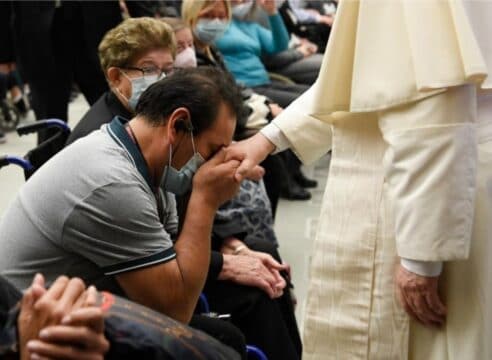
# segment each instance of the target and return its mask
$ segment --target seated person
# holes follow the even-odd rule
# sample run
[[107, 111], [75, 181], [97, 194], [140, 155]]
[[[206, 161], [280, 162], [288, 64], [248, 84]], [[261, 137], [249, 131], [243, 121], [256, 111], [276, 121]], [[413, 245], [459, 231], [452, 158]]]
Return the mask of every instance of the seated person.
[[[278, 53], [288, 48], [289, 36], [282, 19], [277, 11], [274, 0], [266, 0], [261, 2], [262, 6], [268, 16], [271, 31], [254, 22], [231, 16], [235, 8], [242, 5], [242, 0], [225, 0], [232, 8], [232, 12], [228, 15], [223, 1], [217, 1], [214, 6], [217, 15], [222, 14], [218, 19], [226, 24], [226, 28], [221, 37], [216, 40], [215, 44], [222, 54], [228, 68], [233, 74], [237, 82], [252, 88], [256, 92], [270, 98], [284, 108], [308, 89], [308, 85], [290, 84], [270, 80], [268, 73], [261, 59], [261, 55]], [[210, 21], [217, 21], [203, 17], [197, 27], [196, 35], [200, 39], [200, 34]], [[184, 0], [183, 5], [193, 0]]]
[[[275, 327], [284, 328], [279, 312], [270, 311], [269, 309], [278, 307], [277, 303], [287, 303], [291, 306], [282, 305], [282, 311], [288, 314], [286, 317], [290, 322], [288, 326], [295, 329], [292, 333], [297, 333], [297, 326], [291, 310], [292, 306], [289, 292], [281, 295], [281, 291], [286, 283], [280, 278], [275, 279], [271, 274], [272, 271], [278, 274], [276, 268], [285, 268], [279, 264], [280, 259], [276, 253], [273, 243], [268, 251], [275, 256], [276, 260], [266, 254], [252, 251], [248, 256], [241, 254], [221, 254], [219, 245], [212, 253], [212, 261], [208, 274], [207, 284], [215, 283], [218, 279], [248, 285], [250, 294], [255, 294], [247, 299], [251, 302], [259, 302], [265, 313], [274, 312], [273, 318], [277, 317], [280, 321], [274, 322]], [[129, 31], [128, 26], [123, 23], [108, 33], [102, 42], [100, 48], [100, 58], [110, 82], [110, 87], [114, 89], [115, 87], [109, 76], [117, 65], [116, 60], [123, 58], [113, 49], [120, 49], [120, 41], [126, 41], [124, 37], [117, 35], [124, 30], [128, 37]], [[82, 120], [84, 129], [91, 131], [96, 129], [85, 125], [102, 123], [100, 107], [93, 106]], [[146, 55], [146, 50], [138, 47], [134, 51], [128, 52], [127, 56], [137, 63]], [[266, 352], [271, 353], [269, 349], [274, 342], [263, 344], [269, 337], [265, 337], [260, 341], [255, 343]], [[106, 118], [106, 122], [110, 122], [113, 116], [120, 115], [118, 109], [124, 108], [123, 103], [120, 107], [114, 106], [110, 109], [106, 108], [112, 114]], [[124, 76], [118, 84], [122, 87], [128, 86], [127, 97], [132, 96], [132, 85], [125, 82]], [[258, 321], [247, 311], [246, 318], [253, 324]], [[221, 311], [219, 307], [213, 310], [222, 313], [226, 312], [233, 314], [233, 323], [237, 312], [227, 311]], [[279, 301], [262, 300], [263, 297], [280, 297]], [[274, 286], [279, 282], [284, 282], [279, 290]], [[191, 326], [196, 326], [197, 316], [191, 321]], [[285, 331], [280, 330], [273, 333], [285, 335]], [[181, 48], [178, 41], [178, 60]], [[169, 223], [177, 224], [176, 219]], [[264, 333], [255, 331], [256, 335]], [[300, 340], [297, 336], [297, 343], [300, 344]], [[267, 249], [268, 244], [261, 248]], [[78, 140], [72, 136], [72, 141]], [[142, 43], [135, 40], [136, 44]], [[160, 60], [157, 56], [156, 63]], [[259, 288], [256, 291], [253, 286]], [[285, 343], [289, 340], [281, 340]]]
[[[274, 73], [269, 75], [274, 78], [277, 75], [282, 75], [298, 84], [312, 85], [317, 78], [323, 58], [322, 54], [317, 53], [318, 46], [304, 37], [290, 33], [289, 49], [273, 54], [266, 54], [262, 55], [262, 61], [268, 71]], [[253, 0], [246, 0], [239, 5], [233, 7], [232, 12], [233, 18], [245, 21], [250, 21], [255, 22], [267, 29], [271, 28], [268, 14]], [[287, 23], [286, 24], [287, 30], [290, 30]], [[282, 15], [280, 8], [278, 12]]]
[[297, 83], [308, 85], [313, 85], [318, 76], [323, 57], [321, 54], [316, 53], [318, 46], [306, 39], [296, 37], [294, 34], [291, 38], [292, 45], [289, 49], [274, 55], [266, 55], [262, 57], [262, 61], [270, 72], [284, 76]]
[[[61, 274], [80, 277], [90, 284], [103, 284], [105, 289], [121, 290], [131, 299], [183, 322], [189, 322], [204, 283], [210, 259], [210, 234], [216, 211], [220, 205], [234, 196], [239, 186], [232, 177], [238, 161], [225, 162], [222, 148], [230, 144], [241, 99], [233, 82], [220, 71], [208, 67], [176, 72], [150, 86], [139, 99], [135, 117], [128, 122], [118, 117], [108, 124], [61, 151], [38, 170], [22, 188], [3, 216], [0, 223], [2, 253], [0, 257], [0, 272], [17, 287], [25, 288], [35, 273], [42, 271], [50, 282]], [[178, 188], [192, 190], [181, 233], [178, 237], [167, 231], [165, 225], [175, 209], [163, 194], [160, 187], [169, 191]]]
[[107, 293], [100, 293], [92, 286], [87, 289], [80, 279], [69, 279], [63, 276], [56, 279], [49, 289], [45, 289], [43, 276], [37, 273], [31, 285], [23, 294], [4, 278], [0, 276], [0, 355], [2, 359], [45, 359], [54, 358], [63, 360], [100, 359], [113, 360], [143, 358], [147, 360], [176, 359], [238, 359], [239, 355], [211, 338], [151, 310]]
[[[90, 113], [81, 121], [72, 134], [68, 141], [72, 142], [79, 137], [99, 128], [103, 124], [108, 123], [117, 115], [130, 119], [133, 115], [134, 105], [142, 92], [151, 81], [156, 81], [165, 71], [170, 72], [173, 65], [175, 44], [172, 30], [162, 22], [151, 18], [140, 18], [136, 19], [128, 19], [107, 34], [101, 45], [102, 52], [106, 55], [100, 58], [104, 69], [111, 68], [105, 73], [113, 90], [104, 94], [91, 109]], [[197, 316], [192, 319], [192, 326], [199, 328], [220, 339], [236, 349], [245, 349], [243, 335], [231, 324], [205, 317]], [[169, 210], [166, 216], [165, 230], [170, 234], [175, 234], [177, 230], [177, 220], [174, 208], [174, 196], [164, 193], [163, 199], [168, 205]], [[113, 44], [119, 40], [119, 47], [112, 46], [108, 48], [105, 44]], [[146, 72], [144, 77], [141, 71], [134, 68], [141, 68]], [[108, 66], [108, 59], [111, 60]]]
[[[222, 253], [224, 262], [218, 281], [207, 281], [204, 292], [209, 299], [212, 310], [216, 312], [230, 313], [232, 322], [242, 330], [246, 337], [248, 343], [258, 344], [271, 358], [297, 358], [301, 352], [301, 343], [294, 313], [293, 301], [289, 290], [285, 289], [282, 295], [273, 302], [265, 296], [268, 291], [267, 284], [245, 282], [245, 273], [240, 271], [248, 257], [259, 259], [269, 267], [275, 267], [275, 262], [282, 263], [277, 247], [278, 243], [273, 226], [273, 218], [269, 201], [263, 182], [247, 180], [242, 182], [238, 194], [230, 201], [221, 206], [216, 216], [213, 228], [213, 247]], [[177, 45], [176, 66], [192, 67], [195, 63], [192, 50], [193, 40], [191, 29], [178, 19], [167, 18], [163, 20], [169, 22], [175, 31]], [[288, 281], [291, 274], [284, 273]], [[260, 279], [264, 276], [256, 276]]]
[[[258, 182], [247, 180], [242, 182], [238, 193], [232, 200], [221, 206], [217, 214], [214, 226], [214, 233], [218, 235], [223, 239], [229, 238], [231, 235], [241, 233], [244, 228], [249, 229], [244, 236], [245, 244], [252, 246], [256, 240], [265, 241], [271, 243], [274, 247], [278, 247], [278, 243], [273, 228], [273, 218], [271, 209], [263, 181]], [[193, 38], [191, 30], [182, 20], [174, 18], [164, 18], [162, 19], [174, 29], [177, 44], [177, 48], [175, 66], [179, 68], [195, 68], [197, 63], [193, 45]]]
[[[103, 124], [109, 123], [117, 114], [127, 119], [134, 117], [133, 110], [137, 98], [150, 83], [170, 72], [173, 65], [175, 44], [172, 30], [162, 22], [151, 18], [127, 19], [107, 34], [101, 45], [102, 50], [105, 55], [101, 58], [103, 66], [107, 65], [110, 58], [109, 70], [106, 75], [115, 81], [110, 83], [112, 91], [104, 94], [91, 109], [90, 116], [85, 116], [72, 134], [68, 142], [72, 142], [77, 138], [97, 129]], [[244, 337], [238, 329], [231, 324], [220, 320], [202, 316], [193, 316], [191, 325], [204, 331], [233, 347], [245, 357], [245, 348]], [[174, 208], [174, 196], [164, 193], [163, 199], [169, 210], [166, 216], [165, 231], [170, 234], [175, 234], [177, 230], [177, 223], [176, 212]], [[114, 44], [115, 42], [120, 46], [107, 48], [106, 44]], [[141, 72], [145, 70], [145, 77]], [[112, 65], [122, 66], [119, 68]], [[104, 284], [101, 288], [106, 288]]]
[[[227, 19], [231, 19], [231, 4], [226, 1], [205, 0], [195, 1], [184, 0], [182, 8], [183, 21], [192, 29], [198, 66], [214, 66], [225, 70], [227, 69], [221, 54], [213, 44], [221, 37], [227, 26]], [[264, 179], [267, 192], [271, 203], [274, 217], [279, 195], [290, 200], [307, 200], [311, 198], [311, 194], [304, 188], [316, 187], [318, 183], [305, 177], [300, 168], [301, 164], [294, 155], [287, 152], [268, 157], [262, 165], [266, 171]], [[266, 117], [271, 120], [281, 112], [282, 108], [268, 100], [270, 112]], [[245, 138], [253, 135], [248, 131], [248, 123], [245, 124], [246, 131], [239, 127], [235, 138]], [[251, 108], [252, 115], [258, 113], [255, 101], [253, 105], [247, 100], [246, 105]], [[259, 95], [254, 89], [246, 88], [253, 95]], [[267, 95], [268, 98], [276, 99]]]
[[284, 0], [280, 7], [279, 11], [284, 20], [289, 32], [308, 39], [317, 45], [319, 53], [324, 53], [333, 23], [336, 10], [336, 2], [332, 1], [329, 5], [322, 0], [311, 1], [299, 0]]

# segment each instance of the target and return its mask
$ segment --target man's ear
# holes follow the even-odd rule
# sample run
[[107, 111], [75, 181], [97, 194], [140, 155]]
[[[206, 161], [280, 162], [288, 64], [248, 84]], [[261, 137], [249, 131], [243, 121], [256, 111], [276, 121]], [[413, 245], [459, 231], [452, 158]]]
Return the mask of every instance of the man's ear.
[[190, 123], [189, 118], [189, 113], [187, 109], [183, 107], [180, 107], [173, 111], [169, 116], [166, 123], [167, 138], [168, 138], [170, 144], [175, 144], [177, 136], [183, 136], [184, 131], [187, 129], [185, 124]]
[[192, 125], [189, 111], [185, 107], [181, 107], [174, 110], [170, 116], [168, 121], [168, 125], [171, 125], [175, 132], [190, 132], [194, 129]]
[[119, 86], [121, 79], [121, 72], [119, 68], [115, 67], [111, 67], [107, 69], [106, 74], [107, 79], [111, 87], [115, 87]]

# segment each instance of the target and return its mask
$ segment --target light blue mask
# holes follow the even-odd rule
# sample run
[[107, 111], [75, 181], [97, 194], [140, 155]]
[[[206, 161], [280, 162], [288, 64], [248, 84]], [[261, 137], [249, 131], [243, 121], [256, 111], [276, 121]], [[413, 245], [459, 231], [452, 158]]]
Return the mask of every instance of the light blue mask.
[[[131, 87], [132, 91], [129, 99], [127, 99], [129, 106], [131, 110], [135, 111], [138, 101], [143, 92], [151, 85], [164, 77], [164, 73], [159, 77], [158, 75], [150, 76], [144, 76], [135, 78], [131, 78], [123, 72], [122, 73], [131, 83]], [[120, 94], [124, 96], [121, 92]]]
[[235, 18], [239, 19], [243, 19], [247, 17], [251, 10], [253, 5], [253, 1], [249, 1], [244, 3], [236, 5], [232, 8], [232, 13]]
[[216, 18], [212, 20], [208, 19], [199, 19], [196, 26], [194, 32], [197, 38], [202, 42], [206, 44], [210, 44], [214, 42], [220, 38], [226, 30], [228, 26], [228, 22]]
[[162, 188], [169, 192], [179, 195], [183, 195], [191, 190], [193, 177], [201, 165], [205, 164], [205, 159], [195, 149], [194, 139], [192, 134], [191, 138], [194, 155], [179, 171], [171, 166], [172, 152], [172, 144], [170, 147], [169, 164], [165, 167], [160, 186]]

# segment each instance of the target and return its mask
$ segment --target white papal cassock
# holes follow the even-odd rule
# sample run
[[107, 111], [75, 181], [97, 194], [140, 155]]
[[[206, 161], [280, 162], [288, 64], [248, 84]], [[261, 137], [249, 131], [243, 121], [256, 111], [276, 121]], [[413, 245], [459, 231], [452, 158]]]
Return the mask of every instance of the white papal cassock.
[[[278, 127], [301, 159], [309, 164], [332, 148], [332, 159], [317, 235], [314, 244], [304, 330], [304, 359], [492, 359], [492, 79], [487, 77], [487, 68], [492, 70], [492, 2], [488, 0], [342, 0], [317, 82], [270, 125]], [[394, 268], [400, 257], [420, 261], [444, 261], [444, 269], [440, 279], [440, 292], [449, 312], [445, 326], [439, 330], [426, 328], [408, 319], [394, 295]]]

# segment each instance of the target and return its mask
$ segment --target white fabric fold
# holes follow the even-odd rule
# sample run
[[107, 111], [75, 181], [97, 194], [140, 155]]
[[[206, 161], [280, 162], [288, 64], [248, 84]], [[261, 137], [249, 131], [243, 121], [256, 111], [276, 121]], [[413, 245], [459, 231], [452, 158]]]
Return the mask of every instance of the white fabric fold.
[[292, 146], [289, 141], [275, 123], [271, 123], [266, 126], [259, 131], [271, 142], [275, 145], [276, 149], [272, 153], [272, 155], [286, 150]]
[[[487, 75], [486, 64], [472, 29], [466, 12], [461, 1], [424, 0], [341, 0], [320, 73], [319, 83], [324, 85], [315, 89], [315, 113], [329, 113], [337, 111], [365, 112], [381, 110], [434, 95], [447, 87], [471, 83], [482, 84]], [[482, 4], [487, 1], [475, 1]]]
[[315, 83], [310, 89], [303, 94], [289, 106], [286, 110], [282, 111], [274, 120], [271, 125], [279, 128], [290, 144], [291, 148], [303, 163], [308, 164], [314, 162], [325, 154], [331, 149], [332, 139], [332, 133], [331, 122], [336, 118], [335, 114], [323, 116], [314, 112], [316, 106], [314, 102], [315, 98], [312, 92], [317, 88]]
[[395, 229], [398, 255], [405, 259], [424, 261], [447, 261], [468, 258], [474, 211], [477, 150], [475, 127], [476, 109], [474, 105], [475, 88], [471, 86], [461, 86], [424, 100], [394, 109], [385, 111], [380, 114], [380, 126], [383, 136], [389, 147], [385, 156], [385, 173], [389, 196], [393, 202], [395, 214]]
[[442, 271], [443, 267], [443, 262], [439, 261], [435, 262], [431, 261], [422, 261], [406, 259], [402, 258], [401, 261], [401, 265], [407, 270], [413, 273], [417, 274], [421, 276], [431, 277], [435, 277], [440, 275]]

